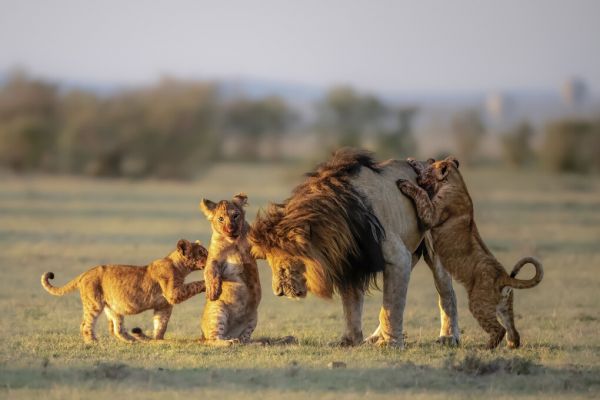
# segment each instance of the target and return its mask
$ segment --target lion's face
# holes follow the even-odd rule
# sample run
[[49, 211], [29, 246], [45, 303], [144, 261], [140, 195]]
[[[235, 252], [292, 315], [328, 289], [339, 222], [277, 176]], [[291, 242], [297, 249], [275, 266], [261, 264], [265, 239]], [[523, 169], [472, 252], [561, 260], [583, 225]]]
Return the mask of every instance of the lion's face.
[[428, 160], [429, 164], [417, 178], [417, 184], [427, 191], [430, 197], [433, 197], [448, 180], [448, 175], [457, 172], [459, 162], [453, 157], [447, 157], [446, 159], [437, 161], [431, 160], [433, 159]]
[[279, 255], [267, 254], [266, 259], [272, 271], [272, 285], [273, 293], [277, 296], [285, 296], [289, 298], [302, 298], [306, 297], [308, 290], [306, 276], [306, 267], [302, 260], [294, 257]]

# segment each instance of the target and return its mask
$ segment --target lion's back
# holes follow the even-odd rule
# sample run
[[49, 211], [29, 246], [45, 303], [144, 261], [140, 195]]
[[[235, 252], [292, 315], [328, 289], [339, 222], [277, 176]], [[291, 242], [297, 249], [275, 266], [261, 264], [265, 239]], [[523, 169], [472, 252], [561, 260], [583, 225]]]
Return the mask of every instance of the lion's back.
[[389, 160], [379, 164], [379, 171], [375, 171], [369, 168], [362, 168], [357, 175], [353, 177], [351, 181], [356, 190], [360, 192], [369, 202], [375, 215], [379, 220], [387, 235], [394, 234], [401, 238], [404, 244], [413, 252], [418, 246], [424, 233], [420, 229], [415, 209], [412, 201], [401, 193], [396, 184], [397, 179], [408, 179], [414, 182], [416, 175], [410, 166], [405, 161]]

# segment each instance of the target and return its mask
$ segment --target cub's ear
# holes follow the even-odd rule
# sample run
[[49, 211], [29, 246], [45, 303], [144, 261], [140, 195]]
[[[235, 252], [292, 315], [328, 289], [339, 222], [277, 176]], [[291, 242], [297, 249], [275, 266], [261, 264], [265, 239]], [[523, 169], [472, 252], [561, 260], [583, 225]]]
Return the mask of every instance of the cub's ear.
[[437, 180], [440, 181], [444, 180], [447, 177], [448, 173], [448, 164], [446, 163], [442, 163], [436, 168], [434, 168], [435, 174]]
[[203, 199], [200, 203], [200, 209], [204, 214], [207, 218], [209, 221], [213, 218], [217, 204], [207, 199]]
[[450, 156], [446, 158], [445, 161], [451, 162], [456, 166], [454, 167], [459, 168], [459, 162], [455, 157], [451, 156]]
[[191, 252], [192, 248], [192, 245], [188, 240], [184, 239], [180, 239], [177, 244], [177, 248], [180, 253], [185, 256], [189, 256]]
[[238, 207], [242, 208], [246, 206], [247, 206], [247, 200], [248, 198], [246, 194], [242, 193], [237, 193], [233, 198], [233, 203], [237, 205]]
[[431, 158], [428, 158], [427, 160], [427, 164], [431, 165], [431, 164], [435, 163], [435, 159]]

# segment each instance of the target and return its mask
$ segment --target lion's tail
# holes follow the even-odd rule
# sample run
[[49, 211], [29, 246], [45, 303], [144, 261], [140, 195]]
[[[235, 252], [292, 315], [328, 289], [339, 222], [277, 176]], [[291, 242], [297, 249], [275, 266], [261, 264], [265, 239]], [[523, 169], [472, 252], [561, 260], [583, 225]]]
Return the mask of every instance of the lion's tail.
[[[541, 262], [535, 258], [531, 257], [524, 257], [516, 263], [509, 277], [506, 278], [505, 285], [518, 289], [522, 289], [531, 288], [539, 284], [543, 278], [543, 270]], [[534, 277], [530, 279], [526, 280], [518, 279], [515, 278], [517, 274], [525, 264], [530, 264], [534, 265], [536, 271]]]
[[76, 277], [65, 285], [61, 287], [56, 287], [51, 284], [48, 280], [54, 279], [54, 272], [48, 272], [43, 274], [41, 278], [41, 283], [45, 290], [51, 294], [57, 296], [61, 296], [77, 289], [79, 284], [80, 276]]

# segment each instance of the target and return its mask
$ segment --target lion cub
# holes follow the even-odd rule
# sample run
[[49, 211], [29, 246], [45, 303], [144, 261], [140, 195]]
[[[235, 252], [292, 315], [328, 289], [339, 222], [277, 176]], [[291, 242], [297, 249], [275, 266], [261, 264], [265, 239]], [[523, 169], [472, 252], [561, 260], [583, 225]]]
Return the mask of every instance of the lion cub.
[[[454, 278], [464, 285], [468, 293], [470, 310], [481, 326], [490, 336], [487, 347], [493, 350], [501, 341], [508, 330], [507, 340], [509, 349], [520, 347], [520, 336], [514, 325], [512, 288], [522, 289], [536, 286], [543, 278], [542, 264], [534, 258], [527, 257], [518, 261], [509, 276], [487, 247], [478, 233], [473, 214], [473, 205], [465, 184], [458, 169], [459, 164], [456, 159], [450, 157], [440, 161], [428, 160], [428, 166], [411, 159], [407, 160], [418, 175], [417, 180], [418, 186], [406, 180], [398, 180], [397, 185], [402, 192], [414, 200], [418, 216], [425, 227], [431, 229], [434, 250], [438, 255], [442, 264]], [[524, 264], [532, 263], [536, 271], [535, 276], [528, 280], [514, 279]]]
[[202, 339], [212, 345], [229, 345], [237, 342], [248, 343], [257, 323], [257, 311], [261, 298], [261, 289], [256, 261], [251, 255], [247, 237], [249, 226], [245, 219], [244, 207], [247, 203], [247, 196], [239, 193], [231, 201], [221, 200], [218, 204], [203, 198], [200, 208], [212, 225], [212, 234], [206, 266], [204, 273], [205, 277], [207, 300], [201, 321]]
[[181, 239], [177, 244], [177, 248], [166, 257], [155, 261], [144, 267], [125, 265], [103, 265], [95, 267], [83, 273], [62, 287], [55, 287], [50, 284], [49, 279], [54, 279], [54, 275], [51, 271], [42, 275], [41, 282], [45, 290], [54, 295], [61, 296], [74, 290], [79, 289], [83, 306], [83, 321], [81, 325], [81, 333], [86, 343], [96, 341], [94, 330], [96, 320], [103, 309], [108, 319], [110, 333], [123, 341], [130, 342], [136, 339], [127, 333], [123, 326], [123, 315], [134, 315], [149, 309], [154, 309], [154, 339], [163, 339], [174, 304], [180, 303], [205, 290], [204, 281], [197, 281], [185, 284], [185, 277], [195, 270], [204, 269], [207, 257], [207, 250], [200, 244]]

